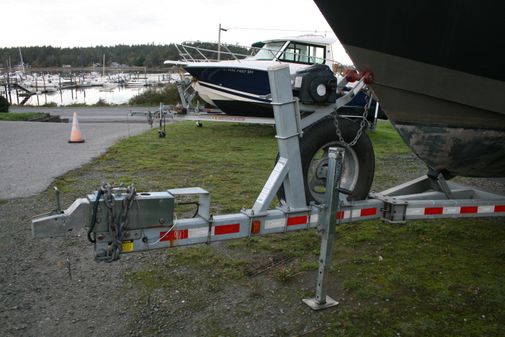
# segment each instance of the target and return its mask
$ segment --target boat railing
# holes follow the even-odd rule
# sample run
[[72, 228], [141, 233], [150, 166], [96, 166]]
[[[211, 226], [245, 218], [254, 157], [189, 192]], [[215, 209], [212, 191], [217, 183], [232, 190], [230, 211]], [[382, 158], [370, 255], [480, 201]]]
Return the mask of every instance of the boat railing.
[[[340, 73], [348, 69], [355, 69], [352, 67], [346, 66], [335, 60], [328, 58], [324, 58], [302, 54], [285, 50], [281, 51], [278, 49], [267, 49], [263, 47], [257, 47], [251, 46], [242, 48], [250, 50], [250, 54], [245, 54], [231, 51], [226, 44], [220, 46], [225, 50], [216, 50], [182, 44], [174, 44], [179, 53], [180, 60], [187, 63], [206, 62], [216, 62], [222, 60], [221, 56], [226, 55], [229, 59], [233, 59], [239, 61], [248, 58], [253, 58], [259, 50], [266, 51], [271, 54], [271, 58], [268, 60], [277, 61], [280, 63], [293, 63], [316, 64], [327, 64], [336, 73]], [[299, 61], [303, 58], [307, 60]]]
[[[220, 46], [226, 50], [216, 50], [193, 46], [181, 44], [176, 44], [175, 46], [179, 53], [179, 57], [181, 58], [181, 61], [188, 62], [213, 62], [219, 60], [218, 54], [227, 55], [232, 58], [236, 60], [244, 59], [244, 58], [252, 56], [256, 51], [254, 47], [249, 47], [253, 54], [244, 54], [236, 52], [232, 52], [225, 44]], [[217, 58], [209, 57], [215, 54]]]
[[[220, 45], [224, 50], [216, 50], [182, 44], [176, 44], [175, 46], [179, 53], [181, 61], [190, 63], [197, 62], [216, 62], [221, 59], [217, 55], [219, 54], [228, 56], [238, 61], [248, 58], [254, 57], [259, 50], [266, 51], [272, 55], [270, 59], [281, 62], [284, 60], [279, 60], [277, 56], [279, 49], [269, 49], [262, 47], [257, 47], [251, 46], [242, 48], [247, 49], [251, 52], [249, 54], [245, 54], [231, 51], [227, 45]], [[283, 54], [292, 54], [289, 52], [284, 50]], [[209, 54], [216, 56], [217, 57], [209, 57]]]

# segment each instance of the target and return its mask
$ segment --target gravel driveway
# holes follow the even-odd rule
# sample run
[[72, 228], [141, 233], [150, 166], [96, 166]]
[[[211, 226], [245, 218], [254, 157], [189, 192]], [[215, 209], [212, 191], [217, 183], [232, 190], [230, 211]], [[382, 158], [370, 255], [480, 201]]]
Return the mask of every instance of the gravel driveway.
[[0, 122], [0, 199], [7, 199], [30, 196], [40, 192], [47, 188], [53, 179], [73, 169], [77, 168], [103, 153], [106, 149], [120, 139], [137, 134], [148, 129], [147, 123], [81, 123], [80, 127], [85, 143], [79, 144], [69, 144], [68, 140], [71, 132], [71, 123], [61, 123], [8, 122]]

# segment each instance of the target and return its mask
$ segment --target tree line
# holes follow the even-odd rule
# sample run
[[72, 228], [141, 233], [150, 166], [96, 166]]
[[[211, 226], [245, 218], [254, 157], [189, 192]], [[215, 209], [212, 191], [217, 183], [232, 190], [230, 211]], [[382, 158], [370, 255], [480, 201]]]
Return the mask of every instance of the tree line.
[[[105, 56], [105, 65], [109, 66], [113, 63], [121, 65], [145, 67], [151, 68], [162, 67], [164, 60], [180, 60], [179, 52], [174, 44], [161, 45], [147, 44], [140, 45], [126, 45], [83, 47], [64, 48], [49, 46], [45, 46], [0, 48], [0, 68], [4, 68], [21, 64], [21, 56], [22, 56], [24, 64], [33, 67], [60, 67], [65, 65], [69, 65], [73, 67], [86, 67], [96, 64], [102, 64], [104, 54]], [[205, 42], [189, 42], [183, 44], [211, 50], [217, 50], [217, 43]], [[227, 45], [225, 46], [235, 53], [248, 54], [250, 49], [236, 45]], [[207, 57], [213, 59], [217, 57], [216, 53], [206, 52], [202, 53]], [[231, 56], [222, 53], [221, 59], [231, 59]], [[224, 47], [221, 50], [226, 51]]]

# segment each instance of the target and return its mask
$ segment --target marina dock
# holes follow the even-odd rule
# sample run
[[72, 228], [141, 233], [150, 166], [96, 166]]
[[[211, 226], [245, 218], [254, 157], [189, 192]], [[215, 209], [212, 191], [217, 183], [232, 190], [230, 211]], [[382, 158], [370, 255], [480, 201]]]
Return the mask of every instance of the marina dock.
[[[176, 73], [168, 73], [166, 69], [161, 73], [152, 74], [147, 72], [146, 67], [130, 67], [124, 68], [104, 67], [101, 72], [93, 71], [89, 72], [90, 68], [61, 68], [37, 68], [36, 72], [32, 69], [28, 72], [21, 71], [0, 73], [0, 95], [5, 96], [9, 103], [13, 104], [24, 105], [33, 95], [44, 94], [62, 93], [62, 91], [76, 89], [84, 89], [97, 87], [102, 91], [111, 91], [118, 87], [129, 88], [137, 88], [167, 85], [179, 79], [180, 75]], [[130, 70], [130, 72], [119, 71], [119, 69], [126, 70]], [[57, 69], [60, 72], [53, 72]], [[81, 72], [84, 70], [89, 70], [86, 72]]]

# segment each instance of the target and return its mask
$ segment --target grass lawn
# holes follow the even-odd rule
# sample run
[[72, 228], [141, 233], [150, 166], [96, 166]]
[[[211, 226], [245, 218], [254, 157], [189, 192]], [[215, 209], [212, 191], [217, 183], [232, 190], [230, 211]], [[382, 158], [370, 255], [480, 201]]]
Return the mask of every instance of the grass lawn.
[[[193, 311], [215, 313], [191, 324], [206, 326], [205, 335], [236, 335], [236, 330], [223, 322], [233, 320], [252, 319], [267, 309], [284, 302], [292, 309], [279, 318], [290, 321], [290, 328], [277, 330], [280, 335], [337, 336], [505, 336], [505, 227], [502, 219], [469, 219], [464, 220], [416, 221], [401, 225], [374, 221], [342, 225], [338, 227], [330, 278], [330, 295], [342, 301], [338, 308], [314, 313], [302, 305], [300, 299], [313, 296], [320, 242], [314, 230], [232, 241], [225, 244], [168, 250], [160, 268], [145, 267], [128, 273], [126, 281], [142, 293], [163, 292], [177, 286], [177, 293]], [[251, 207], [269, 174], [277, 152], [273, 126], [208, 123], [201, 129], [189, 123], [168, 124], [166, 139], [158, 139], [156, 129], [125, 140], [112, 147], [107, 153], [81, 169], [67, 174], [56, 181], [56, 186], [76, 197], [97, 188], [102, 180], [136, 184], [138, 190], [162, 190], [179, 187], [200, 186], [211, 192], [214, 214], [236, 212], [243, 207]], [[377, 162], [399, 162], [409, 151], [389, 123], [381, 122], [376, 132], [370, 134], [375, 148]], [[251, 318], [228, 317], [229, 313], [211, 311], [221, 305], [215, 294], [221, 294], [221, 302], [226, 303], [230, 284], [238, 288], [251, 289], [246, 302]], [[260, 263], [280, 256], [289, 262], [268, 271], [261, 284], [247, 275]], [[377, 165], [376, 179], [394, 182], [395, 168]], [[182, 305], [167, 298], [166, 310]], [[272, 293], [267, 290], [273, 283], [281, 290]], [[210, 285], [201, 288], [204, 279], [211, 280]], [[151, 319], [169, 320], [161, 314]], [[205, 302], [211, 292], [214, 300]], [[146, 334], [155, 332], [146, 328]], [[303, 327], [312, 324], [308, 330]]]
[[41, 117], [45, 114], [44, 113], [30, 112], [25, 112], [21, 113], [0, 113], [0, 121], [28, 121], [35, 118]]

